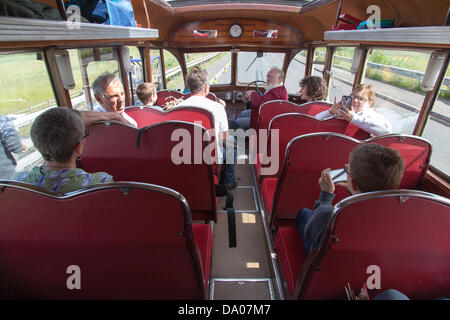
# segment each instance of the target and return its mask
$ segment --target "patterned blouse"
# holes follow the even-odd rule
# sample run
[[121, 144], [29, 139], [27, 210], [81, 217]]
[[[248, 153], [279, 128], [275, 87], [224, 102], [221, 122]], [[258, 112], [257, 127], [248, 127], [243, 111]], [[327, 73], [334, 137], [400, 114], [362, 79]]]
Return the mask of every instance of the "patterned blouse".
[[75, 168], [76, 169], [53, 170], [47, 170], [42, 167], [43, 166], [37, 167], [28, 172], [22, 172], [18, 173], [14, 176], [13, 180], [27, 183], [50, 190], [51, 191], [61, 193], [66, 193], [78, 190], [87, 187], [91, 185], [104, 183], [113, 182], [113, 177], [105, 172], [88, 173], [81, 169]]

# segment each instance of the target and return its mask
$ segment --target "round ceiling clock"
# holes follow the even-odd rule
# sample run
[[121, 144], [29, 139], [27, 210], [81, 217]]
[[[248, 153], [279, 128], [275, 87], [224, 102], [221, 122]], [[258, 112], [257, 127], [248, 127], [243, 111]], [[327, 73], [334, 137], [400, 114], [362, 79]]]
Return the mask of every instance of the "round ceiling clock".
[[231, 24], [229, 28], [229, 32], [230, 36], [234, 38], [238, 38], [242, 35], [243, 31], [242, 26], [240, 24], [236, 23], [232, 24]]

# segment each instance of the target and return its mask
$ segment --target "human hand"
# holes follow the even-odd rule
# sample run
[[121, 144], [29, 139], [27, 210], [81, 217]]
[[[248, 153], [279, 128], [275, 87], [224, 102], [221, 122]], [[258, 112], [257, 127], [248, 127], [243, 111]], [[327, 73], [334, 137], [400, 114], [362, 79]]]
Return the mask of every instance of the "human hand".
[[355, 112], [343, 106], [343, 107], [338, 110], [337, 109], [336, 117], [337, 119], [341, 119], [351, 122], [355, 114]]
[[333, 194], [335, 190], [335, 186], [329, 173], [330, 169], [331, 168], [326, 168], [328, 169], [324, 169], [321, 173], [321, 176], [318, 181], [320, 188], [323, 191], [329, 192], [329, 193]]
[[245, 95], [246, 100], [249, 101], [251, 100], [251, 96], [254, 91], [255, 93], [255, 90], [250, 90], [246, 92]]
[[334, 103], [332, 107], [329, 109], [329, 113], [336, 116], [339, 109], [343, 107], [343, 105], [339, 102], [336, 101], [336, 96], [334, 99]]
[[217, 102], [218, 102], [224, 107], [226, 107], [226, 105], [225, 101], [219, 98], [218, 97]]

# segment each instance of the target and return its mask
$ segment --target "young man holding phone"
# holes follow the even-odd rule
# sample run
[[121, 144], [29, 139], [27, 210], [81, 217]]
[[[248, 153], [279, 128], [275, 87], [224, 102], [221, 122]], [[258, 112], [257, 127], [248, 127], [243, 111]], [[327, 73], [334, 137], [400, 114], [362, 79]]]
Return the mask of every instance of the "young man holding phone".
[[[360, 145], [351, 151], [349, 158], [349, 164], [344, 169], [347, 175], [347, 181], [346, 186], [351, 195], [359, 193], [374, 191], [396, 189], [400, 183], [404, 172], [404, 162], [397, 150], [395, 150], [373, 143], [369, 143]], [[303, 243], [307, 256], [312, 249], [319, 248], [324, 237], [329, 218], [334, 209], [332, 202], [335, 196], [334, 194], [335, 186], [330, 175], [330, 169], [328, 168], [322, 171], [318, 182], [321, 190], [319, 198], [316, 202], [313, 210], [303, 208], [297, 215], [295, 224], [301, 234]]]

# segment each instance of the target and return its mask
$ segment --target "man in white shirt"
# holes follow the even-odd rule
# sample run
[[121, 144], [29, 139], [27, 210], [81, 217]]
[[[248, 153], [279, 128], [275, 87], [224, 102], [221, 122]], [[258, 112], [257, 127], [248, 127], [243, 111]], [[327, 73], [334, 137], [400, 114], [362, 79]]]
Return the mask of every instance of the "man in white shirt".
[[116, 77], [112, 74], [105, 74], [100, 76], [94, 81], [93, 86], [94, 95], [100, 106], [95, 107], [93, 111], [104, 112], [115, 112], [122, 115], [125, 119], [130, 124], [137, 127], [136, 121], [124, 112], [125, 108], [125, 95], [124, 88], [120, 79]]
[[[187, 85], [191, 93], [190, 97], [177, 105], [177, 107], [186, 106], [192, 106], [202, 108], [211, 112], [214, 116], [216, 141], [219, 143], [217, 147], [221, 147], [222, 141], [227, 141], [228, 131], [228, 120], [226, 112], [223, 105], [217, 102], [215, 102], [207, 98], [210, 87], [208, 83], [208, 75], [206, 70], [194, 66], [189, 72], [187, 76]], [[220, 183], [224, 184], [229, 190], [237, 186], [234, 172], [234, 159], [229, 159], [230, 163], [226, 163], [226, 152], [224, 152], [224, 164], [222, 169], [223, 171], [221, 175], [223, 179]]]

